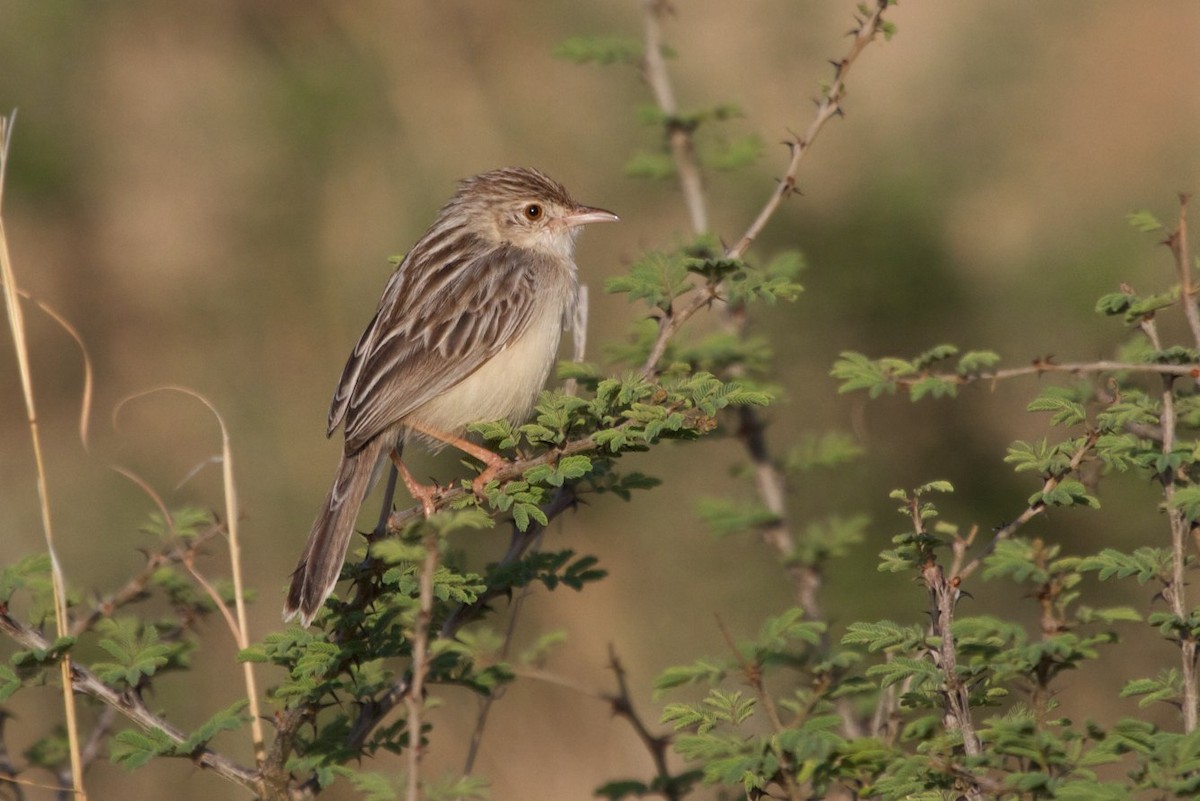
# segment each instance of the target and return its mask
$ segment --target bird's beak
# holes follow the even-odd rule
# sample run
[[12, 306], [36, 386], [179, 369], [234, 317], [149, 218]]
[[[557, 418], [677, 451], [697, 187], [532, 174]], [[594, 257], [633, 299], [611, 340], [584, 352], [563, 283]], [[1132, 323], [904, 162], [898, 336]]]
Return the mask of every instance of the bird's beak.
[[619, 221], [619, 216], [609, 211], [598, 208], [583, 206], [578, 206], [561, 218], [567, 227], [573, 227], [600, 222], [612, 222]]

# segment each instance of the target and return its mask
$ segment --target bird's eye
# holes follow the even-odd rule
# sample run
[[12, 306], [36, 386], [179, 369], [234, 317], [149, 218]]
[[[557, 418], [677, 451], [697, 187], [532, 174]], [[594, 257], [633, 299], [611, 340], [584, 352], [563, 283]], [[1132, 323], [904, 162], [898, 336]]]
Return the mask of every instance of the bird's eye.
[[542, 206], [535, 203], [533, 203], [526, 206], [523, 212], [526, 219], [530, 221], [535, 221], [540, 219], [544, 213]]

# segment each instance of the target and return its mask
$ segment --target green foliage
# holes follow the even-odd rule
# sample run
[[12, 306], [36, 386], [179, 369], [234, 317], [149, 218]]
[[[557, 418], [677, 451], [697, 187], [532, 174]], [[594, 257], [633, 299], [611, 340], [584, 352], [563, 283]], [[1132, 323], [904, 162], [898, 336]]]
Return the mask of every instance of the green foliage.
[[679, 254], [669, 254], [661, 252], [650, 252], [633, 264], [627, 274], [608, 279], [605, 286], [606, 292], [626, 294], [631, 302], [640, 300], [661, 309], [667, 309], [675, 298], [690, 288], [688, 260]]
[[1161, 230], [1163, 226], [1152, 213], [1146, 210], [1138, 210], [1127, 215], [1127, 221], [1131, 226], [1144, 233], [1148, 233]]
[[852, 351], [842, 352], [829, 373], [840, 382], [839, 393], [866, 390], [871, 398], [876, 398], [885, 393], [894, 394], [900, 388], [907, 389], [911, 400], [916, 401], [926, 397], [941, 398], [956, 397], [959, 386], [967, 380], [974, 380], [986, 375], [1001, 359], [994, 351], [972, 350], [960, 356], [951, 371], [937, 371], [941, 365], [960, 353], [954, 345], [938, 345], [912, 359], [889, 358], [873, 359]]
[[137, 618], [102, 619], [97, 625], [97, 632], [103, 636], [98, 645], [115, 661], [93, 663], [92, 668], [103, 681], [110, 684], [137, 687], [159, 670], [178, 658], [182, 647], [161, 642], [155, 626], [142, 624]]
[[50, 571], [51, 565], [49, 555], [44, 553], [35, 553], [23, 557], [14, 563], [0, 568], [0, 604], [8, 605], [18, 591], [26, 591], [43, 600], [51, 591]]
[[640, 43], [634, 40], [618, 37], [601, 37], [575, 36], [564, 41], [554, 49], [553, 56], [579, 64], [593, 63], [602, 65], [621, 64], [636, 64], [641, 60], [643, 51]]

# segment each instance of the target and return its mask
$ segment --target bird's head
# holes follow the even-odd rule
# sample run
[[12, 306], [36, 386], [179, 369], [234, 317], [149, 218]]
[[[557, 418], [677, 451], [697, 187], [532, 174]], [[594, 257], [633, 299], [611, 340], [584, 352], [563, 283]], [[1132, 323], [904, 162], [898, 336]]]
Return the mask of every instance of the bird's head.
[[574, 240], [583, 225], [596, 222], [618, 221], [617, 215], [606, 210], [583, 205], [573, 200], [564, 187], [540, 171], [528, 168], [505, 168], [483, 173], [466, 180], [461, 184], [452, 204], [458, 205], [480, 224], [480, 233], [497, 245], [507, 243], [517, 247], [551, 256], [570, 259], [573, 253]]

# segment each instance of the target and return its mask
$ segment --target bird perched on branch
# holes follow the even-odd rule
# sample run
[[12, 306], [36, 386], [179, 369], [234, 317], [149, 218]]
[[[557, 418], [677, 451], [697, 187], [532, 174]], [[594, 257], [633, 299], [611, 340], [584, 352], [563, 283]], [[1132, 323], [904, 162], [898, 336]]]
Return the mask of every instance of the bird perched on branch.
[[298, 616], [306, 626], [336, 585], [360, 508], [387, 457], [392, 459], [410, 493], [428, 516], [434, 512], [437, 488], [420, 485], [401, 462], [402, 447], [415, 440], [435, 450], [449, 444], [483, 461], [484, 468], [471, 484], [478, 495], [506, 462], [500, 456], [463, 438], [468, 423], [505, 418], [515, 423], [525, 420], [553, 365], [564, 325], [571, 320], [579, 292], [573, 242], [584, 224], [618, 220], [614, 213], [576, 203], [562, 185], [537, 170], [505, 167], [466, 179], [390, 277], [376, 312], [346, 364], [331, 405], [327, 434], [342, 424], [346, 443], [331, 489], [315, 521], [292, 578], [284, 608], [285, 620]]

